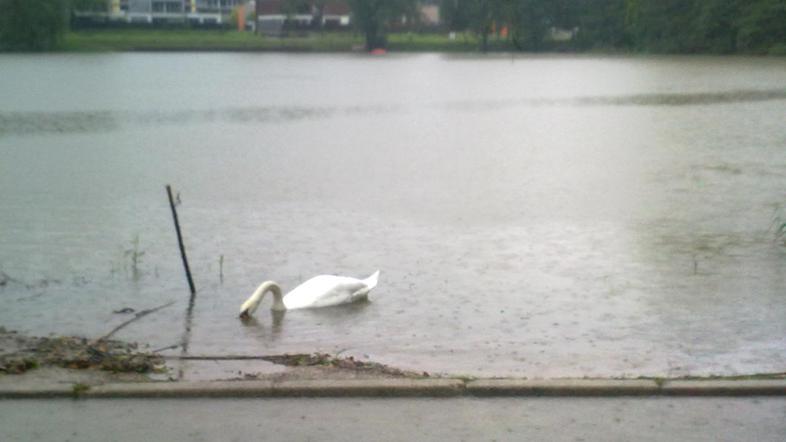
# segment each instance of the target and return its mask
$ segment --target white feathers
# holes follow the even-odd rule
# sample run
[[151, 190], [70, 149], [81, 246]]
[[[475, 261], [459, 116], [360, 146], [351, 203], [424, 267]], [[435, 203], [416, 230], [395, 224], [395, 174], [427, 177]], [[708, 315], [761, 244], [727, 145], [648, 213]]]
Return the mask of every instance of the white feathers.
[[274, 298], [272, 310], [284, 310], [325, 307], [355, 302], [367, 298], [368, 293], [378, 284], [379, 271], [377, 271], [367, 278], [362, 280], [350, 277], [329, 275], [319, 275], [308, 280], [296, 287], [290, 292], [283, 296], [280, 287], [273, 281], [264, 281], [242, 305], [240, 309], [240, 317], [246, 317], [252, 315], [259, 305], [268, 291], [272, 293]]

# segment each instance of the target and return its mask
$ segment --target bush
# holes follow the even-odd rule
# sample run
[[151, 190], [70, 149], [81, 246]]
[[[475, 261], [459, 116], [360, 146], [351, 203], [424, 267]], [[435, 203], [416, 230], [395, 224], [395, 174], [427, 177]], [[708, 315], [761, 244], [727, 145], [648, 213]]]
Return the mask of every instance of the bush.
[[786, 43], [781, 43], [783, 44], [777, 44], [769, 49], [769, 55], [771, 55], [786, 56]]
[[67, 27], [68, 11], [67, 0], [0, 0], [0, 50], [21, 51], [42, 51], [54, 49], [60, 44], [63, 34]]

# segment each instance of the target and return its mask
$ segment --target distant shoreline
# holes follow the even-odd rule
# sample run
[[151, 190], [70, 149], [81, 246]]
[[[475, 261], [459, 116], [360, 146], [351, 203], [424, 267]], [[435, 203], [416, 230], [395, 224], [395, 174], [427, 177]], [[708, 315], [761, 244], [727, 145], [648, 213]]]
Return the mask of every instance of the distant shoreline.
[[[101, 30], [75, 31], [66, 33], [61, 48], [56, 52], [93, 52], [136, 51], [257, 52], [334, 53], [364, 52], [364, 40], [361, 35], [345, 32], [313, 33], [301, 36], [279, 37], [262, 36], [249, 32], [214, 30], [156, 30], [126, 29], [124, 30]], [[446, 35], [432, 34], [401, 33], [389, 35], [388, 50], [396, 52], [478, 52], [478, 40], [468, 35], [451, 41]]]
[[[218, 30], [156, 29], [102, 29], [73, 31], [65, 33], [61, 46], [53, 52], [258, 52], [285, 53], [365, 53], [363, 35], [349, 32], [316, 32], [305, 35], [284, 37], [269, 37], [246, 32]], [[388, 35], [387, 51], [418, 53], [432, 52], [445, 53], [481, 53], [479, 39], [471, 33], [459, 34], [452, 40], [445, 34], [433, 33], [393, 33]], [[555, 43], [539, 52], [519, 52], [523, 54], [547, 54], [551, 53], [597, 55], [644, 55], [645, 53], [621, 50], [617, 48], [599, 48], [587, 51], [577, 50], [569, 45]], [[488, 53], [519, 53], [509, 41], [493, 38], [489, 40]], [[733, 53], [724, 55], [745, 56], [782, 56], [786, 54]], [[662, 54], [667, 55], [723, 55], [708, 53]]]

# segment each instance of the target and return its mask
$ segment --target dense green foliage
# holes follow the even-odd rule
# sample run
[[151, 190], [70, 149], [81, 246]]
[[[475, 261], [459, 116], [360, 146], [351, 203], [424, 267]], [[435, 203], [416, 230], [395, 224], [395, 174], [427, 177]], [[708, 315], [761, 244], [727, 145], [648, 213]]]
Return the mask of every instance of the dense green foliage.
[[416, 0], [349, 0], [348, 2], [352, 11], [352, 15], [355, 26], [365, 35], [366, 49], [383, 48], [386, 46], [386, 32], [390, 26], [401, 22], [402, 17], [409, 17], [410, 19], [415, 16], [416, 4]]
[[[523, 50], [587, 50], [596, 49], [675, 53], [786, 53], [786, 0], [441, 0], [442, 17], [450, 29], [456, 31], [473, 31], [480, 37], [483, 48], [489, 34], [504, 28], [510, 30], [506, 38], [510, 46]], [[557, 41], [552, 34], [555, 29], [575, 33], [569, 41]]]
[[66, 0], [0, 0], [0, 50], [36, 51], [53, 49], [57, 47], [67, 26], [68, 9]]
[[627, 21], [628, 17], [627, 13], [629, 0], [578, 0], [567, 23], [572, 24], [578, 31], [573, 42], [577, 49], [606, 49], [627, 48], [631, 46], [631, 37], [628, 33]]

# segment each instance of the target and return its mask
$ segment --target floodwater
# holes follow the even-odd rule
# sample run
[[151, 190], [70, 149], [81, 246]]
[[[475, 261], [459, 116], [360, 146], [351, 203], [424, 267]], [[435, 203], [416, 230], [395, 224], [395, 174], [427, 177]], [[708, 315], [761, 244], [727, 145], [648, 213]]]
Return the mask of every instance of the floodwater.
[[[171, 183], [182, 199], [178, 209], [197, 289], [188, 348], [193, 355], [263, 354], [319, 351], [340, 352], [417, 370], [487, 376], [547, 377], [734, 374], [784, 371], [786, 360], [786, 245], [775, 241], [773, 222], [786, 197], [786, 60], [777, 58], [525, 56], [202, 54], [0, 55], [0, 325], [34, 334], [61, 333], [100, 336], [130, 317], [112, 312], [127, 307], [139, 310], [177, 302], [122, 329], [116, 336], [161, 348], [182, 342], [189, 297], [164, 186]], [[239, 305], [262, 280], [274, 279], [287, 289], [319, 273], [364, 277], [380, 268], [380, 283], [366, 303], [341, 308], [291, 311], [279, 319], [260, 309], [254, 322], [242, 323], [236, 317]]]

